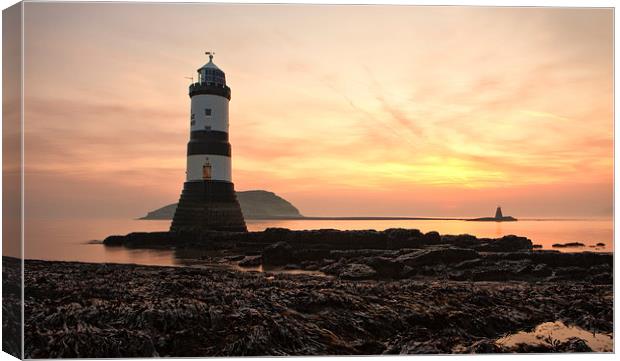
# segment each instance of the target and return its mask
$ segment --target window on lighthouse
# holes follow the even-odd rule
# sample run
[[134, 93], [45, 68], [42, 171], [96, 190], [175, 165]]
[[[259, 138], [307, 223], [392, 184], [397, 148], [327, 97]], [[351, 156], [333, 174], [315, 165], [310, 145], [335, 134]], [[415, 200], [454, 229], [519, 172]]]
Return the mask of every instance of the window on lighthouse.
[[207, 116], [211, 116], [212, 114], [212, 109], [208, 108], [206, 109], [205, 110], [205, 115]]
[[211, 179], [212, 175], [212, 169], [211, 165], [208, 160], [203, 165], [203, 178], [204, 180], [208, 180]]

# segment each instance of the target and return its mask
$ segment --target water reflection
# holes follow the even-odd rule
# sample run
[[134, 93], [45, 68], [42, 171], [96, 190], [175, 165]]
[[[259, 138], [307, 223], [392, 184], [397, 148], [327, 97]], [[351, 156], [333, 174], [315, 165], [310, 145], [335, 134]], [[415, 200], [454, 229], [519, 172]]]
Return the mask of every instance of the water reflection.
[[560, 321], [556, 322], [548, 322], [538, 325], [535, 329], [530, 332], [520, 332], [501, 338], [496, 341], [497, 344], [508, 347], [514, 347], [521, 343], [531, 345], [548, 344], [555, 341], [560, 342], [564, 342], [573, 336], [584, 340], [591, 349], [596, 352], [613, 352], [613, 336], [605, 334], [596, 334], [588, 331], [576, 326], [568, 326]]
[[[305, 275], [327, 277], [325, 273], [317, 271], [294, 269], [287, 269], [279, 267], [270, 267], [261, 265], [257, 266], [239, 266], [238, 262], [242, 260], [243, 255], [237, 260], [230, 260], [226, 259], [227, 254], [221, 251], [194, 249], [175, 249], [173, 253], [174, 265], [232, 270], [244, 272], [275, 273], [273, 274], [301, 274]], [[247, 255], [251, 257], [255, 255]]]
[[[25, 252], [26, 258], [31, 259], [119, 263], [132, 263], [152, 265], [189, 265], [197, 259], [202, 263], [210, 256], [204, 251], [156, 250], [129, 249], [122, 247], [105, 247], [93, 240], [101, 240], [112, 234], [124, 234], [140, 231], [163, 231], [169, 229], [170, 221], [148, 221], [125, 219], [106, 219], [84, 220], [80, 219], [62, 220], [40, 220], [26, 219]], [[344, 229], [358, 229], [417, 228], [424, 232], [435, 230], [443, 234], [460, 234], [467, 233], [482, 237], [496, 238], [508, 234], [522, 235], [528, 237], [545, 249], [552, 249], [553, 243], [583, 242], [586, 247], [558, 249], [564, 252], [599, 251], [613, 251], [613, 221], [609, 219], [597, 219], [593, 220], [541, 221], [522, 221], [505, 223], [452, 221], [410, 220], [288, 220], [265, 221], [247, 220], [248, 228], [253, 231], [259, 231], [269, 227], [282, 227], [296, 230], [329, 228]], [[590, 247], [599, 242], [605, 243], [605, 247]]]

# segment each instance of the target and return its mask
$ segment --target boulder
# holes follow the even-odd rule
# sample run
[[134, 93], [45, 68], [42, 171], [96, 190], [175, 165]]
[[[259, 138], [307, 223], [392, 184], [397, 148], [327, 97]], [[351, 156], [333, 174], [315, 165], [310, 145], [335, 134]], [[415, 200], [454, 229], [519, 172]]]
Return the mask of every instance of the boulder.
[[293, 233], [290, 229], [284, 228], [271, 227], [266, 229], [262, 232], [256, 232], [262, 238], [269, 241], [273, 242], [284, 241], [288, 239]]
[[412, 267], [417, 266], [441, 264], [456, 263], [471, 259], [480, 258], [477, 252], [471, 249], [455, 248], [438, 248], [436, 249], [427, 249], [402, 255], [396, 258], [396, 261]]
[[386, 247], [389, 249], [397, 249], [409, 247], [415, 247], [424, 245], [425, 241], [422, 234], [419, 230], [415, 229], [391, 228], [383, 231], [387, 238], [387, 242]]
[[325, 258], [330, 258], [330, 249], [295, 249], [295, 258], [300, 261], [320, 261]]
[[577, 265], [580, 267], [589, 267], [606, 264], [610, 268], [613, 264], [613, 255], [609, 253], [586, 252], [574, 253], [563, 253], [547, 251], [533, 252], [528, 257], [535, 263], [544, 263], [551, 267], [568, 267]]
[[115, 246], [122, 245], [128, 247], [150, 247], [154, 248], [161, 247], [166, 247], [175, 244], [178, 236], [176, 233], [164, 232], [133, 232], [123, 236], [115, 235], [104, 238], [103, 244], [107, 246]]
[[374, 278], [376, 275], [376, 271], [368, 265], [356, 263], [345, 265], [345, 266], [341, 268], [339, 273], [339, 277], [345, 279], [357, 280]]
[[475, 236], [467, 234], [460, 234], [462, 235], [451, 236], [453, 235], [448, 236], [444, 236], [442, 239], [443, 243], [447, 243], [459, 247], [470, 248], [479, 244], [480, 242]]
[[522, 237], [513, 235], [508, 235], [498, 239], [492, 240], [487, 243], [475, 248], [479, 251], [494, 252], [513, 252], [532, 249], [532, 241], [526, 237]]
[[295, 262], [294, 252], [292, 246], [286, 242], [278, 242], [268, 246], [264, 249], [262, 254], [263, 264], [273, 266], [281, 266]]
[[123, 245], [126, 237], [125, 236], [117, 235], [112, 235], [107, 237], [103, 240], [103, 244], [107, 246], [119, 246]]
[[597, 274], [591, 277], [591, 283], [599, 285], [604, 284], [612, 284], [613, 282], [613, 277], [611, 273], [609, 272], [602, 272], [604, 273]]
[[552, 275], [553, 271], [545, 264], [537, 264], [535, 265], [529, 265], [520, 271], [520, 273], [526, 273], [533, 276], [538, 277], [547, 277]]
[[435, 231], [431, 231], [429, 232], [425, 233], [423, 237], [426, 243], [429, 244], [437, 244], [441, 242], [441, 237], [439, 233]]
[[393, 278], [398, 278], [402, 276], [404, 267], [404, 264], [385, 257], [370, 257], [365, 260], [365, 263], [373, 268], [376, 272], [378, 277]]
[[260, 256], [247, 256], [241, 261], [237, 264], [241, 267], [253, 267], [260, 266], [262, 263], [262, 257]]
[[418, 238], [422, 238], [423, 234], [417, 229], [392, 228], [388, 228], [390, 229], [385, 229], [383, 232], [391, 239], [397, 239]]
[[568, 248], [585, 247], [585, 244], [584, 244], [580, 242], [570, 242], [568, 243], [562, 243], [564, 244], [557, 243], [552, 245], [553, 248]]
[[477, 271], [472, 272], [471, 277], [472, 281], [504, 281], [513, 280], [519, 278], [516, 272], [506, 269], [487, 269], [483, 270]]

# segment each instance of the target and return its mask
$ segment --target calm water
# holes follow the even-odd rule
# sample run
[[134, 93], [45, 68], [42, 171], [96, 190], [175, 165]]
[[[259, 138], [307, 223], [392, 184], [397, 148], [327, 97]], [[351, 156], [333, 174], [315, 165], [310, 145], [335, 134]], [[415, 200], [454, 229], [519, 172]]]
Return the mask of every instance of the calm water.
[[534, 345], [539, 344], [549, 344], [550, 341], [555, 340], [562, 342], [566, 342], [572, 337], [577, 337], [585, 341], [588, 346], [595, 352], [613, 352], [613, 334], [606, 334], [600, 333], [596, 334], [576, 326], [568, 326], [559, 320], [555, 322], [547, 322], [539, 325], [529, 333], [524, 331], [503, 337], [496, 341], [498, 344], [510, 347], [518, 346], [517, 344], [522, 343]]
[[[131, 263], [154, 265], [175, 265], [190, 264], [189, 258], [196, 257], [196, 253], [186, 254], [182, 251], [170, 250], [130, 250], [119, 247], [105, 247], [100, 244], [88, 244], [93, 240], [101, 240], [111, 234], [125, 234], [136, 231], [163, 231], [168, 229], [170, 221], [135, 220], [119, 219], [73, 220], [28, 220], [26, 224], [26, 238], [25, 257], [31, 259], [58, 260], [92, 262]], [[553, 243], [582, 242], [586, 247], [571, 249], [562, 249], [562, 251], [613, 251], [613, 219], [590, 219], [586, 220], [526, 220], [505, 223], [485, 222], [418, 220], [305, 220], [283, 221], [247, 221], [248, 229], [255, 231], [262, 230], [268, 227], [283, 227], [297, 230], [329, 228], [347, 230], [359, 229], [416, 228], [424, 232], [435, 230], [442, 234], [472, 234], [477, 236], [494, 238], [509, 234], [514, 234], [528, 237], [536, 244], [541, 244], [544, 249], [551, 249]], [[605, 243], [606, 247], [596, 248], [588, 247], [600, 242]]]

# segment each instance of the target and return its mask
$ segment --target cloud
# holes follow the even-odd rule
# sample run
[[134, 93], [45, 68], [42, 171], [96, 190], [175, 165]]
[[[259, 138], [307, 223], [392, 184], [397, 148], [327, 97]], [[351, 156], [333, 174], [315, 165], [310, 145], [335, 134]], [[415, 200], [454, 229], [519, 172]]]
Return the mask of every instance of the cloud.
[[[330, 200], [328, 212], [405, 213], [462, 212], [486, 209], [498, 199], [507, 199], [525, 213], [527, 204], [543, 198], [558, 212], [582, 212], [573, 200], [582, 200], [588, 213], [607, 207], [608, 187], [613, 181], [613, 153], [612, 10], [530, 8], [402, 7], [213, 6], [204, 4], [170, 5], [69, 5], [29, 4], [26, 76], [26, 171], [31, 180], [32, 194], [47, 200], [39, 206], [61, 204], [64, 196], [95, 215], [97, 204], [112, 208], [114, 202], [133, 211], [153, 203], [174, 201], [183, 182], [188, 125], [187, 77], [205, 60], [199, 48], [207, 35], [232, 88], [230, 139], [233, 147], [234, 182], [243, 189], [265, 188], [289, 196], [295, 204], [316, 214]], [[151, 26], [158, 23], [170, 24], [165, 30]]]

